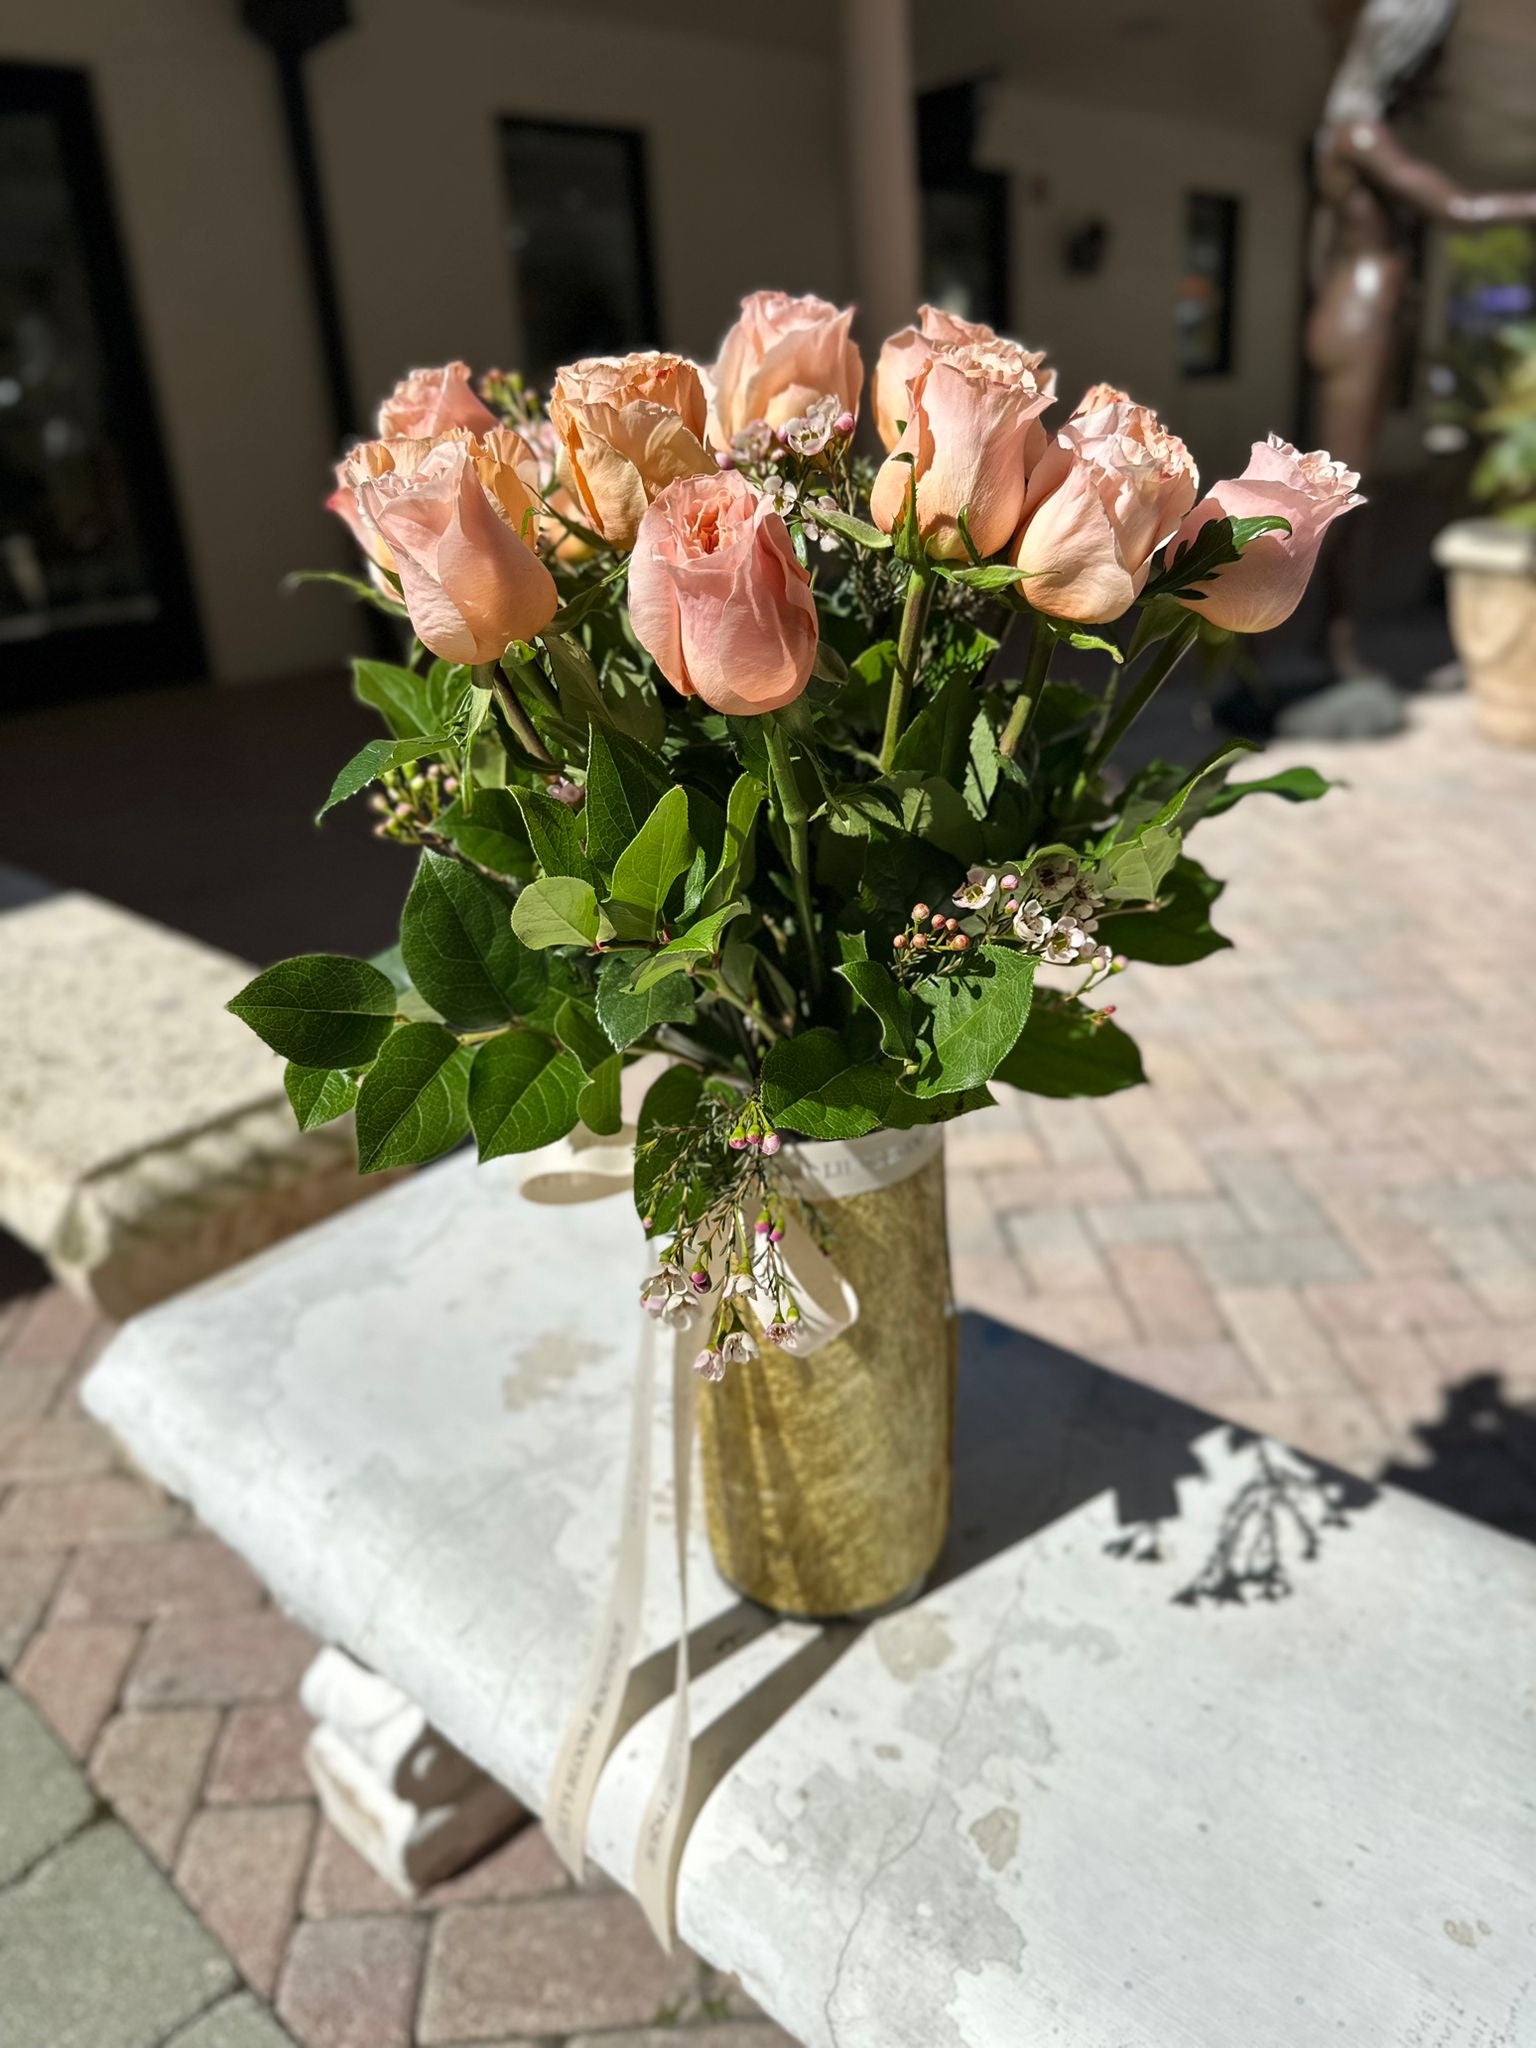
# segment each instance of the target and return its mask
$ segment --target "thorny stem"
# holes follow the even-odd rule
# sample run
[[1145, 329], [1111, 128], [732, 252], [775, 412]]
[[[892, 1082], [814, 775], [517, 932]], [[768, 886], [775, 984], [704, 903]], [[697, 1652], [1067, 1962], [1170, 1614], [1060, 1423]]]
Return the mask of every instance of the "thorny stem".
[[1044, 617], [1036, 614], [1032, 642], [1022, 689], [1012, 708], [998, 743], [999, 753], [1008, 758], [1014, 757], [1032, 725], [1045, 684], [1055, 637], [1051, 627]]
[[933, 589], [932, 572], [925, 562], [915, 562], [911, 567], [900, 624], [896, 659], [889, 689], [886, 719], [879, 763], [881, 773], [890, 773], [897, 745], [904, 730]]
[[779, 811], [789, 837], [791, 878], [808, 969], [809, 990], [813, 1000], [821, 993], [821, 969], [810, 889], [809, 863], [808, 812], [793, 769], [786, 736], [778, 713], [769, 713], [764, 719], [765, 740], [778, 797]]
[[1101, 767], [1194, 641], [1198, 630], [1198, 620], [1189, 613], [1167, 637], [1141, 676], [1111, 717], [1084, 764], [1085, 777]]

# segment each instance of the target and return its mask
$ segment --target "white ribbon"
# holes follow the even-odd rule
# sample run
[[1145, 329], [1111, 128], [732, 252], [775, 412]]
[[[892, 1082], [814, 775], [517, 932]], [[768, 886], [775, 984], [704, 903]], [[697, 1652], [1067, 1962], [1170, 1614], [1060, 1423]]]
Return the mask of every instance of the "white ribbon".
[[[547, 1833], [563, 1863], [579, 1881], [583, 1873], [588, 1816], [599, 1778], [610, 1751], [637, 1642], [645, 1583], [651, 1473], [651, 1421], [655, 1386], [656, 1324], [642, 1314], [617, 1555], [612, 1583], [554, 1766], [545, 1814]], [[690, 1748], [687, 1564], [696, 1386], [689, 1355], [694, 1342], [686, 1330], [673, 1336], [674, 1528], [678, 1585], [678, 1620], [672, 1712], [663, 1758], [640, 1828], [631, 1885], [653, 1931], [667, 1951], [673, 1947], [677, 1837], [686, 1803]], [[938, 1128], [924, 1127], [852, 1140], [786, 1146], [776, 1161], [787, 1186], [804, 1201], [835, 1200], [892, 1186], [926, 1166], [943, 1141]], [[632, 1185], [635, 1131], [627, 1126], [612, 1140], [582, 1132], [546, 1149], [524, 1174], [522, 1194], [542, 1204], [573, 1204], [624, 1191]], [[853, 1324], [859, 1301], [803, 1225], [790, 1218], [780, 1250], [801, 1310], [796, 1355], [811, 1355]], [[755, 1292], [749, 1300], [761, 1323], [774, 1319], [772, 1303]]]

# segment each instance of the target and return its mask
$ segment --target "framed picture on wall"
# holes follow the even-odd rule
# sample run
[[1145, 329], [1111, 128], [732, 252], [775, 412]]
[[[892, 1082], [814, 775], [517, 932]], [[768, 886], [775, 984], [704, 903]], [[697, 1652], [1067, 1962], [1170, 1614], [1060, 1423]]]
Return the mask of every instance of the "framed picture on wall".
[[522, 367], [535, 382], [546, 383], [559, 365], [588, 356], [624, 353], [637, 346], [660, 346], [662, 338], [650, 238], [644, 139], [640, 130], [507, 117], [499, 123], [510, 257], [523, 327]]
[[1234, 197], [1194, 191], [1185, 196], [1180, 269], [1175, 315], [1178, 368], [1183, 377], [1225, 376], [1233, 373], [1235, 353], [1236, 280], [1242, 203]]

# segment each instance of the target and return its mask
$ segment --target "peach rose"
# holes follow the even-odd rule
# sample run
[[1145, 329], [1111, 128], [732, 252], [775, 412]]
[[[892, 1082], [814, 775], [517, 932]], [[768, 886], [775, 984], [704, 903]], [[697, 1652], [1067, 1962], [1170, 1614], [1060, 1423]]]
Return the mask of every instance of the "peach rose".
[[715, 466], [703, 443], [707, 406], [697, 367], [675, 354], [647, 353], [620, 358], [587, 359], [559, 369], [550, 401], [550, 420], [558, 441], [561, 473], [579, 499], [578, 519], [622, 552], [631, 549], [644, 509], [662, 487], [680, 476], [708, 474]]
[[531, 499], [511, 457], [524, 444], [507, 429], [498, 429], [479, 443], [468, 433], [454, 433], [437, 440], [370, 444], [348, 459], [361, 524], [382, 541], [400, 581], [402, 597], [418, 637], [433, 653], [456, 663], [481, 664], [497, 661], [511, 640], [531, 638], [552, 620], [559, 603], [555, 583], [532, 547]]
[[716, 446], [727, 447], [735, 435], [755, 420], [765, 420], [772, 428], [802, 414], [820, 397], [833, 396], [847, 412], [857, 413], [864, 369], [849, 335], [854, 309], [839, 310], [818, 296], [794, 297], [780, 292], [756, 292], [742, 300], [740, 317], [725, 337], [713, 372], [709, 432]]
[[1265, 632], [1290, 617], [1307, 586], [1326, 530], [1335, 518], [1366, 501], [1358, 492], [1359, 476], [1321, 450], [1304, 455], [1272, 433], [1266, 442], [1253, 444], [1249, 465], [1240, 478], [1218, 482], [1179, 527], [1170, 555], [1191, 540], [1212, 517], [1280, 516], [1290, 523], [1291, 532], [1262, 534], [1248, 544], [1238, 562], [1219, 568], [1205, 584], [1205, 598], [1182, 603], [1217, 626], [1241, 633]]
[[1120, 617], [1136, 599], [1147, 580], [1153, 554], [1177, 528], [1196, 500], [1199, 474], [1182, 441], [1162, 428], [1155, 414], [1107, 385], [1090, 389], [1074, 415], [1050, 441], [1030, 475], [1015, 560], [1029, 575], [1023, 589], [1033, 607], [1051, 616], [1086, 623], [1105, 623]]
[[498, 425], [497, 418], [471, 389], [469, 366], [459, 360], [440, 367], [412, 371], [381, 404], [377, 423], [381, 438], [432, 438], [455, 428], [465, 428], [478, 435]]
[[796, 559], [784, 521], [738, 472], [683, 478], [665, 487], [642, 517], [629, 570], [629, 610], [634, 631], [666, 677], [683, 695], [700, 695], [714, 710], [749, 717], [781, 708], [800, 696], [809, 678], [818, 644], [818, 621], [807, 574]]
[[[907, 385], [934, 352], [935, 345], [956, 346], [993, 343], [999, 339], [986, 323], [966, 321], [943, 310], [925, 304], [919, 308], [918, 325], [901, 330], [884, 341], [871, 381], [871, 402], [880, 439], [887, 452], [895, 447], [909, 410]], [[1043, 352], [1025, 354], [1024, 362], [1035, 373], [1045, 361]], [[1054, 388], [1054, 372], [1036, 379], [1042, 389]]]
[[1024, 499], [1032, 424], [1051, 401], [1053, 380], [1035, 377], [1041, 359], [1011, 342], [996, 338], [987, 342], [935, 346], [908, 384], [910, 412], [904, 432], [877, 474], [870, 499], [874, 524], [890, 533], [903, 519], [909, 488], [917, 491], [917, 526], [931, 556], [951, 560], [969, 559], [958, 521], [964, 510], [974, 548], [984, 557], [1006, 546], [1017, 527]]

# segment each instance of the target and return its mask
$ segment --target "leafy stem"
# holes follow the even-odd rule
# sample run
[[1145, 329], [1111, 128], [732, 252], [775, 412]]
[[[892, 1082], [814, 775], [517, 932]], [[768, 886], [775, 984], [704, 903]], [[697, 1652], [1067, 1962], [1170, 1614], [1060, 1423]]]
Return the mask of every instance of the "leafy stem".
[[882, 774], [890, 772], [898, 743], [904, 730], [933, 590], [933, 574], [926, 561], [916, 561], [911, 565], [900, 624], [896, 658], [889, 688], [885, 726], [879, 763]]
[[1035, 618], [1032, 642], [1022, 689], [1011, 710], [998, 743], [999, 753], [1009, 758], [1015, 757], [1033, 722], [1043, 690], [1055, 641], [1055, 631], [1047, 619], [1037, 613]]
[[512, 733], [529, 756], [542, 766], [553, 768], [556, 764], [538, 736], [517, 698], [510, 681], [498, 671], [494, 664], [487, 664], [475, 670], [477, 682], [491, 689]]
[[1084, 764], [1085, 778], [1101, 767], [1194, 641], [1198, 631], [1198, 618], [1190, 611], [1172, 630], [1110, 719]]
[[787, 737], [778, 713], [767, 713], [764, 718], [765, 741], [777, 795], [779, 812], [789, 838], [790, 868], [797, 915], [807, 962], [809, 988], [813, 1000], [821, 993], [821, 968], [810, 888], [810, 864], [807, 808], [793, 767]]

